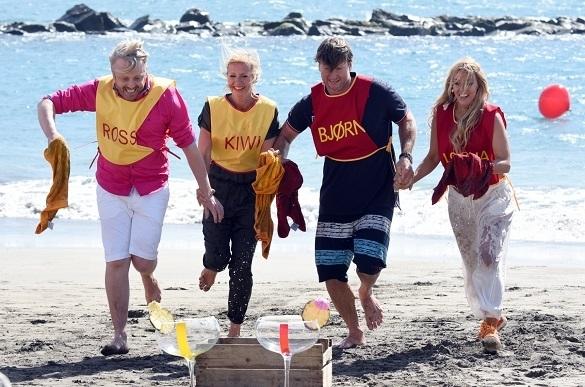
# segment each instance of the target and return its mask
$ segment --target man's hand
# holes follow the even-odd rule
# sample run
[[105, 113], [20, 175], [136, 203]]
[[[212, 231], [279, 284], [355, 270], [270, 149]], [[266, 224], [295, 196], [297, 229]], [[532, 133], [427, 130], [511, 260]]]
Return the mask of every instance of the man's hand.
[[414, 172], [412, 165], [409, 159], [405, 157], [401, 157], [396, 163], [396, 173], [394, 177], [394, 185], [395, 189], [407, 189], [411, 187], [413, 182]]

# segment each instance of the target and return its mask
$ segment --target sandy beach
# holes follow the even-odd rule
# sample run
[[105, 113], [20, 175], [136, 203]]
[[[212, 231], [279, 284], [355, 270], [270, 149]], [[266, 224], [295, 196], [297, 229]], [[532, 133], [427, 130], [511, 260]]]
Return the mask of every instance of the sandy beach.
[[[426, 258], [414, 259], [406, 253], [404, 243], [396, 243], [395, 255], [381, 276], [375, 292], [384, 304], [385, 322], [381, 328], [367, 334], [368, 345], [352, 349], [333, 351], [333, 385], [338, 386], [421, 386], [434, 385], [457, 386], [499, 385], [572, 386], [585, 385], [584, 267], [508, 264], [506, 306], [509, 323], [503, 334], [504, 351], [497, 355], [484, 354], [476, 337], [479, 322], [470, 314], [463, 294], [461, 269], [451, 243], [435, 260]], [[110, 337], [110, 325], [103, 283], [103, 265], [101, 249], [92, 246], [71, 248], [42, 246], [3, 247], [0, 271], [0, 371], [9, 377], [14, 386], [188, 386], [188, 370], [179, 359], [162, 354], [157, 347], [153, 329], [148, 321], [142, 288], [137, 273], [131, 272], [131, 294], [128, 330], [130, 354], [104, 359], [98, 350]], [[313, 265], [311, 235], [307, 233], [284, 240], [275, 240], [270, 259], [256, 257], [254, 267], [255, 283], [247, 320], [243, 327], [243, 336], [254, 336], [253, 323], [260, 316], [267, 314], [298, 314], [307, 300], [327, 295], [323, 285], [317, 283]], [[162, 244], [157, 276], [163, 288], [163, 305], [180, 317], [215, 315], [226, 332], [227, 273], [221, 273], [212, 291], [203, 294], [196, 285], [201, 266], [201, 249], [171, 249]], [[330, 324], [321, 331], [323, 337], [339, 341], [344, 333], [343, 323], [334, 309]], [[349, 281], [357, 283], [353, 272]]]

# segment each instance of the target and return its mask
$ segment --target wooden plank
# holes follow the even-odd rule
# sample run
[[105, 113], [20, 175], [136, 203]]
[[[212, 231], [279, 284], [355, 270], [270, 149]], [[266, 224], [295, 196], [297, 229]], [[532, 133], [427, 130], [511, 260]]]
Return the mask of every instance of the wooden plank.
[[[267, 350], [259, 344], [216, 344], [211, 350], [201, 355], [211, 359], [220, 357], [224, 357], [229, 354], [229, 351], [237, 351], [239, 350], [244, 351], [249, 351], [255, 353], [263, 352], [265, 351], [269, 353], [276, 353]], [[307, 350], [294, 355], [295, 356], [310, 358], [321, 358], [326, 351], [323, 348], [322, 344], [318, 343]]]
[[[240, 337], [234, 338], [226, 337], [222, 337], [218, 339], [218, 344], [259, 344], [255, 337]], [[323, 338], [317, 339], [317, 343], [324, 345], [324, 349], [331, 347], [331, 339]]]
[[[238, 338], [236, 339], [222, 339], [209, 351], [201, 355], [197, 359], [198, 367], [207, 368], [259, 369], [281, 369], [283, 365], [283, 361], [281, 355], [264, 349], [254, 338]], [[329, 339], [321, 339], [313, 347], [308, 350], [293, 356], [292, 361], [291, 368], [296, 369], [320, 369], [331, 361], [331, 344]]]
[[[259, 345], [259, 343], [255, 337], [240, 337], [234, 338], [226, 337], [222, 337], [218, 339], [217, 344], [242, 344]], [[324, 349], [331, 347], [331, 339], [325, 338], [321, 338], [317, 340], [317, 343], [322, 345]]]
[[[253, 346], [247, 345], [234, 344], [230, 345], [216, 345], [213, 350], [201, 355], [197, 359], [198, 366], [210, 368], [259, 368], [278, 369], [282, 367], [283, 361], [282, 356], [277, 353], [269, 351], [260, 346]], [[296, 368], [318, 369], [322, 368], [325, 363], [323, 358], [323, 354], [319, 353], [318, 356], [304, 356], [300, 353], [293, 356], [291, 367]]]
[[[278, 370], [274, 369], [223, 369], [219, 368], [209, 369], [201, 369], [197, 368], [197, 387], [267, 387], [282, 386], [284, 383], [284, 371], [282, 368]], [[332, 364], [330, 363], [321, 370], [306, 370], [294, 369], [290, 371], [290, 387], [332, 387]]]

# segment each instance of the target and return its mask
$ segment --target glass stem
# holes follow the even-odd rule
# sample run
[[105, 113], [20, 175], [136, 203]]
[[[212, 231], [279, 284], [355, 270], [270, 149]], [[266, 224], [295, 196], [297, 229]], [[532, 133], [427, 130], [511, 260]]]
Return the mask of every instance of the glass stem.
[[291, 363], [292, 355], [284, 355], [283, 353], [284, 365], [284, 387], [289, 387], [289, 376]]
[[195, 367], [195, 360], [185, 360], [187, 361], [187, 365], [189, 369], [190, 381], [190, 387], [194, 387], [196, 386]]

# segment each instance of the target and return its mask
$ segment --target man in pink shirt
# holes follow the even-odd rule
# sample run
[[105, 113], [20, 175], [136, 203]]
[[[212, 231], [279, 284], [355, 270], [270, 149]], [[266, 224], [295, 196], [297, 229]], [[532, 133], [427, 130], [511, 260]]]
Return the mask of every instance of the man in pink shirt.
[[211, 213], [216, 223], [223, 219], [223, 208], [213, 195], [203, 160], [198, 150], [185, 103], [172, 80], [155, 77], [147, 73], [147, 54], [140, 40], [127, 40], [118, 44], [110, 55], [111, 75], [55, 92], [38, 103], [38, 116], [40, 125], [49, 143], [62, 135], [56, 130], [55, 114], [78, 111], [96, 111], [96, 133], [98, 141], [98, 153], [96, 177], [98, 184], [96, 192], [106, 264], [105, 285], [114, 332], [113, 340], [101, 349], [103, 356], [128, 353], [127, 336], [125, 330], [128, 315], [129, 293], [129, 270], [131, 263], [141, 275], [147, 304], [161, 299], [161, 291], [153, 275], [156, 266], [163, 221], [169, 198], [168, 179], [169, 174], [166, 141], [169, 136], [182, 149], [199, 186], [198, 199], [205, 209]]

